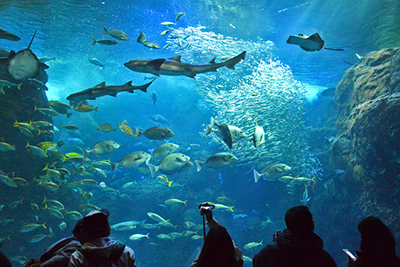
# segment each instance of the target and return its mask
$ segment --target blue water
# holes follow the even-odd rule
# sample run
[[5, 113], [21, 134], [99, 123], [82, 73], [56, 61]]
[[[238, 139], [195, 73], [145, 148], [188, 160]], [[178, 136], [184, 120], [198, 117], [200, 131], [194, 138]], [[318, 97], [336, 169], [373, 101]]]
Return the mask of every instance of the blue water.
[[[19, 43], [0, 39], [0, 49], [19, 51], [26, 48], [35, 30], [39, 31], [30, 49], [39, 57], [56, 58], [48, 63], [47, 99], [65, 102], [68, 95], [94, 86], [104, 81], [109, 85], [121, 85], [129, 81], [136, 85], [147, 83], [146, 74], [133, 72], [122, 65], [132, 59], [166, 58], [181, 54], [183, 63], [204, 64], [216, 56], [218, 62], [247, 50], [246, 59], [238, 64], [235, 70], [222, 69], [216, 73], [201, 74], [194, 79], [183, 76], [163, 76], [154, 81], [147, 92], [121, 93], [116, 97], [107, 96], [88, 102], [99, 110], [88, 113], [75, 113], [69, 118], [59, 116], [54, 118], [54, 125], [60, 130], [55, 132], [54, 142], [67, 140], [86, 149], [103, 140], [114, 140], [122, 146], [117, 151], [99, 158], [90, 156], [90, 160], [108, 160], [116, 163], [125, 155], [135, 151], [150, 151], [164, 142], [124, 135], [121, 131], [102, 133], [96, 130], [97, 126], [108, 122], [116, 129], [118, 124], [126, 119], [129, 126], [145, 129], [158, 125], [150, 117], [159, 113], [168, 120], [175, 135], [170, 141], [179, 145], [179, 152], [190, 156], [194, 166], [180, 173], [166, 176], [175, 186], [167, 187], [156, 182], [146, 170], [145, 163], [138, 168], [122, 169], [113, 172], [105, 167], [108, 178], [90, 177], [116, 190], [128, 182], [136, 182], [132, 188], [116, 193], [108, 193], [97, 187], [83, 189], [93, 193], [93, 200], [83, 199], [79, 190], [64, 186], [55, 192], [44, 191], [48, 198], [60, 200], [67, 209], [88, 213], [79, 208], [80, 203], [93, 204], [111, 211], [110, 224], [132, 220], [156, 223], [145, 214], [152, 211], [169, 220], [177, 228], [144, 229], [140, 228], [112, 233], [114, 237], [132, 248], [136, 254], [138, 266], [189, 266], [202, 242], [188, 237], [175, 238], [173, 242], [157, 238], [157, 234], [186, 231], [185, 223], [188, 219], [195, 224], [203, 224], [196, 205], [225, 195], [228, 199], [227, 206], [234, 206], [234, 213], [227, 210], [215, 210], [214, 217], [225, 226], [245, 256], [252, 258], [263, 246], [250, 250], [243, 250], [244, 245], [251, 242], [269, 243], [275, 230], [286, 228], [283, 220], [285, 211], [292, 206], [299, 205], [304, 189], [304, 185], [288, 186], [283, 182], [261, 180], [255, 185], [253, 178], [253, 169], [260, 171], [267, 166], [278, 161], [292, 166], [291, 176], [316, 177], [317, 185], [309, 190], [310, 200], [308, 205], [311, 209], [325, 189], [323, 185], [333, 171], [311, 151], [304, 136], [311, 127], [320, 127], [326, 115], [322, 105], [330, 101], [317, 96], [322, 90], [337, 86], [347, 68], [359, 62], [355, 53], [362, 55], [380, 48], [377, 36], [369, 34], [365, 27], [375, 25], [367, 19], [376, 7], [374, 1], [365, 1], [356, 5], [351, 1], [177, 1], [26, 1], [0, 1], [1, 28], [20, 36]], [[57, 219], [41, 209], [43, 196], [31, 195], [29, 188], [16, 192], [12, 199], [0, 198], [0, 205], [6, 205], [1, 213], [0, 237], [11, 237], [3, 242], [2, 251], [10, 257], [38, 258], [47, 246], [70, 233], [76, 221], [69, 219]], [[217, 135], [205, 136], [205, 126], [212, 116], [220, 122], [241, 126], [248, 136], [229, 150]], [[325, 41], [326, 46], [344, 48], [344, 52], [322, 50], [308, 54], [297, 46], [286, 44], [286, 38], [301, 33], [309, 35], [319, 33]], [[339, 252], [343, 245], [355, 251], [359, 247], [355, 231], [358, 221], [353, 221], [353, 228], [326, 246], [338, 264], [344, 266], [347, 259]], [[228, 150], [240, 159], [237, 163], [217, 170], [205, 167], [200, 172], [196, 171], [195, 159], [205, 161], [209, 155]], [[93, 40], [103, 39], [103, 27], [124, 31], [131, 39], [113, 46], [93, 45]], [[275, 138], [268, 148], [253, 149], [251, 138], [256, 120]], [[34, 234], [46, 234], [50, 231], [41, 227], [30, 233], [19, 233], [18, 229], [25, 223], [35, 223], [35, 216], [53, 230], [53, 236], [31, 245], [28, 241]], [[163, 30], [171, 29], [171, 34], [192, 34], [186, 41], [192, 43], [188, 49], [181, 49], [176, 40], [160, 35]], [[142, 31], [149, 40], [163, 46], [170, 42], [168, 49], [150, 49], [135, 41]], [[165, 206], [164, 201], [171, 198], [187, 200], [187, 205]], [[150, 239], [132, 241], [127, 238], [132, 234], [150, 232]], [[173, 27], [161, 26], [161, 22], [174, 21], [178, 12], [187, 12]], [[14, 210], [7, 207], [11, 202], [23, 198], [24, 202]], [[61, 127], [68, 124], [79, 126], [79, 132], [67, 131]], [[106, 66], [102, 68], [89, 62], [89, 58], [98, 58]], [[41, 210], [35, 211], [30, 208], [31, 200], [39, 204]], [[78, 181], [83, 178], [73, 174], [67, 182]], [[319, 221], [330, 220], [322, 214], [315, 214]], [[57, 226], [64, 220], [68, 227], [63, 231]], [[355, 241], [350, 244], [343, 243], [349, 234]], [[71, 144], [61, 152], [66, 153], [75, 150]], [[154, 91], [157, 95], [156, 106], [150, 96]], [[255, 94], [260, 102], [256, 105], [250, 94]], [[324, 239], [325, 234], [318, 231], [318, 220], [315, 231]], [[382, 19], [381, 26], [393, 27]], [[5, 224], [5, 219], [15, 219], [11, 224]], [[1, 183], [0, 192], [9, 188]], [[331, 230], [335, 230], [337, 223], [332, 221]], [[33, 177], [26, 177], [34, 187]], [[248, 122], [240, 119], [248, 115]]]

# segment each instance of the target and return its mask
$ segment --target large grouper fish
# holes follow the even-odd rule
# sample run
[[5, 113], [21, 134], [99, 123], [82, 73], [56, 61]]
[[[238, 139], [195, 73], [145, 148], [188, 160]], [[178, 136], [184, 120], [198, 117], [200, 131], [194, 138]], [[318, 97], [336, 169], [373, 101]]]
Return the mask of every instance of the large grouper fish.
[[34, 78], [40, 74], [40, 68], [41, 64], [45, 69], [49, 67], [43, 63], [40, 63], [38, 57], [29, 49], [32, 43], [37, 32], [36, 30], [29, 44], [28, 48], [20, 51], [16, 53], [13, 51], [11, 51], [8, 57], [0, 59], [0, 63], [6, 61], [6, 68], [8, 72], [12, 77], [14, 79], [20, 81], [24, 80], [27, 78]]
[[193, 78], [198, 74], [202, 73], [211, 72], [215, 72], [222, 67], [226, 67], [230, 69], [234, 69], [235, 65], [245, 58], [246, 51], [243, 51], [242, 53], [224, 62], [218, 63], [215, 62], [215, 58], [210, 61], [209, 64], [200, 65], [196, 65], [184, 63], [181, 62], [181, 57], [177, 56], [166, 59], [166, 58], [159, 59], [141, 60], [132, 60], [124, 64], [128, 68], [133, 71], [137, 72], [146, 73], [150, 73], [159, 76], [159, 75], [180, 76], [187, 76]]

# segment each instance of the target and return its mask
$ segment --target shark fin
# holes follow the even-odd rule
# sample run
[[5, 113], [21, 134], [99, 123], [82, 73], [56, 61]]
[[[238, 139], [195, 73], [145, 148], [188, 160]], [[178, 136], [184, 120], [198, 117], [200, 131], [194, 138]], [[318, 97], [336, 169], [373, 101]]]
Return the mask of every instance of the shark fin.
[[174, 61], [181, 62], [181, 56], [176, 56], [169, 58], [169, 59]]
[[215, 59], [217, 58], [215, 57], [208, 63], [212, 64], [216, 64]]
[[132, 86], [132, 81], [128, 81], [130, 82], [125, 83], [123, 86]]
[[150, 61], [148, 64], [148, 66], [156, 70], [157, 71], [159, 71], [161, 66], [166, 60], [167, 59], [157, 59]]
[[95, 86], [96, 87], [102, 87], [106, 86], [105, 80], [104, 82], [102, 82]]

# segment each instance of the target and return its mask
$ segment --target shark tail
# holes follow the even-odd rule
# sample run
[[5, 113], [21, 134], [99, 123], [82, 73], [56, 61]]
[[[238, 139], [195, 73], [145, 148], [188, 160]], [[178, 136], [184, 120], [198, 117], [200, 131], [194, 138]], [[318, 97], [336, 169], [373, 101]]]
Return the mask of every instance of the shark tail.
[[225, 66], [230, 69], [235, 69], [234, 66], [242, 60], [244, 60], [245, 59], [246, 51], [243, 51], [242, 53], [230, 59], [225, 62]]
[[152, 80], [152, 81], [146, 84], [139, 87], [140, 90], [144, 92], [147, 92], [147, 88], [151, 85], [154, 80]]

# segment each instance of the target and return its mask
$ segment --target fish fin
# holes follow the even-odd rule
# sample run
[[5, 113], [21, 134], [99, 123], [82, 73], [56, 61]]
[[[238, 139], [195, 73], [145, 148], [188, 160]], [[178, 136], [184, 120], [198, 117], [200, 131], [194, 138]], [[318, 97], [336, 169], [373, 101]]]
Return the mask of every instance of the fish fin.
[[104, 35], [110, 34], [109, 33], [109, 31], [104, 27], [103, 31], [104, 29]]
[[102, 82], [96, 85], [95, 87], [102, 87], [106, 86], [105, 80], [104, 82]]
[[208, 63], [212, 64], [216, 64], [215, 59], [217, 58], [215, 57]]
[[[184, 74], [187, 76], [191, 78], [195, 78], [196, 74], [197, 73], [191, 73], [189, 74]], [[210, 70], [213, 71], [218, 71], [216, 70]]]
[[344, 51], [344, 49], [338, 48], [331, 48], [323, 47], [324, 49], [334, 51]]
[[67, 118], [68, 118], [74, 113], [67, 113], [66, 116], [67, 114]]
[[244, 60], [245, 59], [246, 51], [243, 51], [242, 53], [225, 62], [225, 66], [230, 69], [235, 69], [234, 66], [242, 60]]
[[259, 180], [261, 176], [261, 174], [259, 174], [254, 168], [253, 173], [255, 182], [256, 184]]
[[314, 34], [308, 37], [307, 39], [308, 39], [313, 42], [314, 42], [324, 45], [324, 42], [318, 33], [314, 33]]
[[47, 64], [40, 62], [39, 65], [41, 67], [44, 69], [49, 69], [49, 66]]
[[197, 172], [199, 172], [202, 168], [202, 166], [204, 163], [198, 160], [195, 160], [197, 168]]
[[144, 33], [142, 32], [141, 32], [137, 40], [138, 41], [136, 42], [143, 43], [146, 41], [146, 37]]
[[149, 164], [146, 165], [148, 166], [151, 173], [152, 178], [154, 177], [159, 168], [159, 167], [149, 163]]
[[111, 163], [111, 168], [113, 172], [115, 169], [117, 169], [117, 168], [119, 164], [117, 163]]
[[132, 81], [128, 81], [130, 82], [125, 83], [123, 86], [132, 86]]
[[151, 85], [154, 80], [146, 84], [139, 87], [140, 90], [144, 92], [147, 92], [147, 88]]
[[157, 59], [150, 61], [147, 65], [152, 68], [156, 70], [157, 71], [159, 71], [161, 66], [166, 60], [167, 59]]
[[91, 46], [93, 46], [97, 43], [96, 39], [94, 39], [93, 45]]
[[169, 59], [174, 61], [181, 62], [181, 56], [176, 56], [169, 58]]

